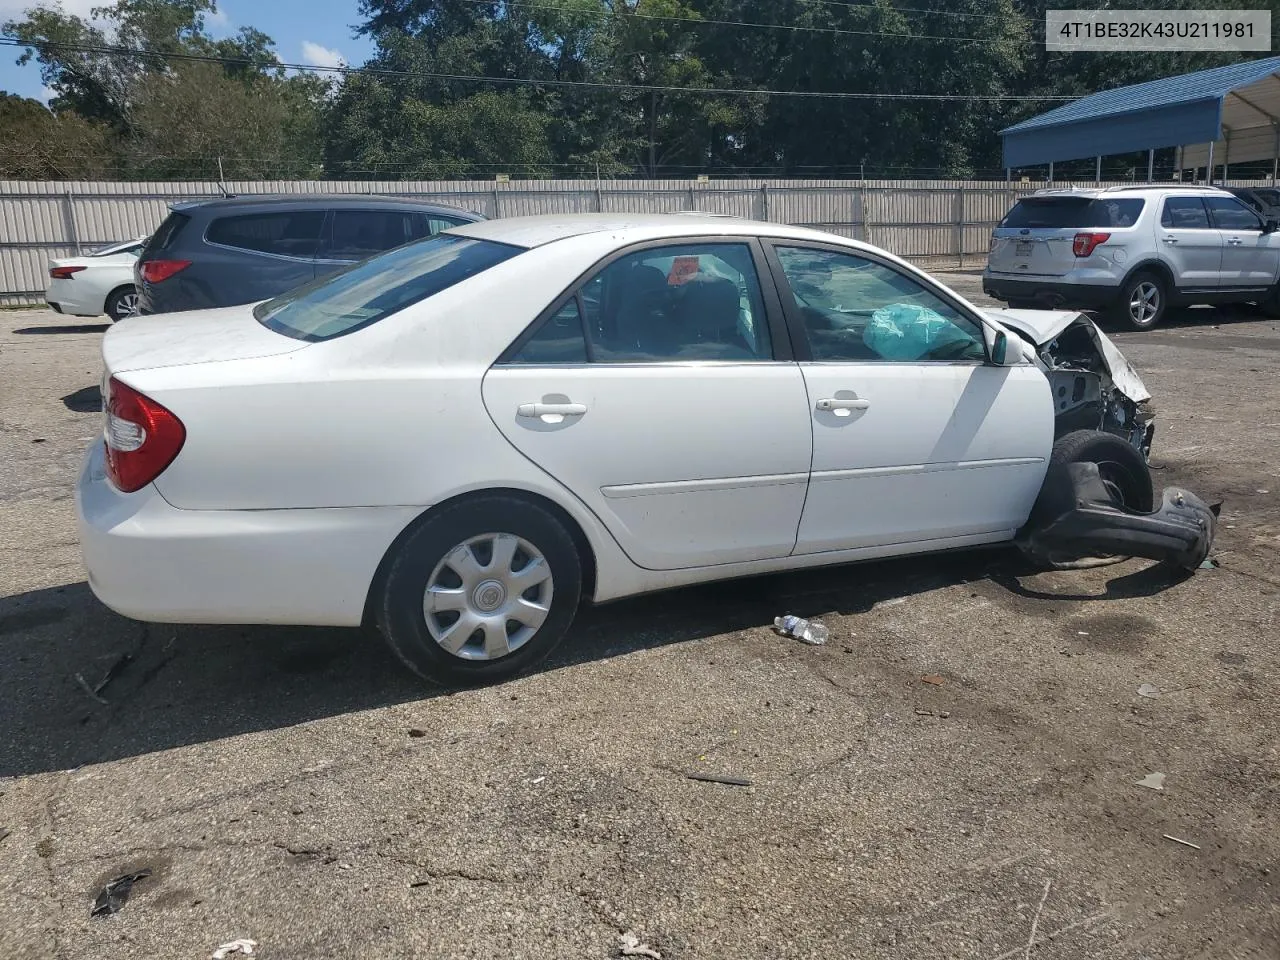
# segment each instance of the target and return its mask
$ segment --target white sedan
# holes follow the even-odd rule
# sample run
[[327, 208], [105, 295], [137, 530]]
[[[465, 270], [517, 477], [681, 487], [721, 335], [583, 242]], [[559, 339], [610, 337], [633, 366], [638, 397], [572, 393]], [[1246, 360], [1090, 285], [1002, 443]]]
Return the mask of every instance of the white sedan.
[[[167, 622], [353, 625], [374, 621], [405, 665], [436, 682], [479, 682], [504, 678], [541, 660], [567, 632], [578, 606], [695, 582], [1015, 540], [1049, 561], [1108, 549], [1191, 562], [1208, 550], [1207, 510], [1185, 490], [1156, 514], [1144, 454], [1151, 436], [1142, 381], [1089, 320], [1067, 312], [983, 312], [905, 262], [868, 245], [813, 230], [724, 218], [674, 215], [520, 217], [462, 225], [256, 306], [128, 319], [104, 337], [105, 440], [92, 444], [76, 491], [80, 533], [91, 588], [106, 605], [136, 619]], [[1051, 459], [1090, 468], [1062, 476], [1068, 503], [1060, 508], [1050, 487]], [[1132, 525], [1157, 525], [1164, 547], [1131, 543]], [[1034, 505], [1043, 539], [1025, 536]], [[1107, 538], [1120, 516], [1126, 539]]]
[[147, 238], [142, 238], [106, 247], [88, 255], [49, 261], [50, 280], [46, 292], [46, 301], [53, 310], [66, 315], [91, 317], [107, 314], [113, 322], [135, 315], [137, 311], [137, 294], [134, 282], [134, 267]]

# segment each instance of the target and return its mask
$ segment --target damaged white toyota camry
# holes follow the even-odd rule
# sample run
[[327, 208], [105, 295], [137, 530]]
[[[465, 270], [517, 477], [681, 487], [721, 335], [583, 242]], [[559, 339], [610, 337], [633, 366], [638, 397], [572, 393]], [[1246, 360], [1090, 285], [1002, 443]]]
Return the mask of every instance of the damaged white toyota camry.
[[127, 617], [160, 622], [376, 625], [407, 667], [436, 682], [486, 682], [509, 676], [544, 658], [568, 630], [581, 600], [599, 601], [713, 579], [1009, 541], [1048, 565], [1100, 554], [1138, 555], [1194, 567], [1210, 549], [1215, 513], [1188, 491], [1167, 490], [1157, 504], [1145, 460], [1152, 436], [1142, 380], [1090, 320], [1074, 313], [980, 310], [905, 262], [868, 245], [808, 229], [717, 217], [624, 215], [519, 218], [462, 225], [256, 306], [125, 320], [104, 337], [104, 438], [90, 447], [76, 495], [84, 558], [95, 594]]

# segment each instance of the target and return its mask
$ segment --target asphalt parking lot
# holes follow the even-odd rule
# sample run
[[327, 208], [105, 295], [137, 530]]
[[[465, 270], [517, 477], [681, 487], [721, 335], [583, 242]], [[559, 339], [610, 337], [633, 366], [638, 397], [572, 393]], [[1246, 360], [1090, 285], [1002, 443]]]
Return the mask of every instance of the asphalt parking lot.
[[[987, 959], [1280, 958], [1280, 629], [1280, 325], [1245, 310], [1186, 310], [1154, 332], [1115, 337], [1151, 388], [1159, 413], [1153, 458], [1158, 485], [1181, 484], [1224, 506], [1214, 568], [1182, 580], [1142, 560], [1080, 572], [1032, 573], [1007, 551], [956, 554], [756, 579], [627, 601], [587, 612], [554, 660], [534, 675], [494, 688], [443, 693], [422, 688], [361, 631], [147, 626], [113, 615], [91, 597], [78, 556], [71, 490], [84, 448], [98, 432], [99, 324], [32, 310], [0, 312], [0, 928], [6, 957], [205, 958], [222, 942], [253, 937], [262, 958], [610, 958], [628, 932], [663, 958], [966, 958]], [[786, 611], [820, 618], [832, 631], [829, 645], [811, 648], [772, 634], [772, 617]], [[119, 914], [91, 919], [89, 905], [107, 879], [148, 867]], [[745, 779], [748, 787], [688, 779], [689, 771]], [[973, 273], [943, 277], [979, 300]], [[1152, 773], [1165, 774], [1161, 791], [1137, 785]]]

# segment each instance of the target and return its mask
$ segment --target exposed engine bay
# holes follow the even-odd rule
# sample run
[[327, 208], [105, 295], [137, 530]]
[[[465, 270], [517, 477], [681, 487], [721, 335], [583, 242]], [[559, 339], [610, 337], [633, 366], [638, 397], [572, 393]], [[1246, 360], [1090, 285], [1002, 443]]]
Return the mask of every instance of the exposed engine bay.
[[1101, 430], [1121, 437], [1149, 457], [1154, 429], [1154, 412], [1150, 404], [1150, 395], [1132, 366], [1092, 320], [1083, 314], [1071, 311], [1007, 310], [988, 313], [1033, 346], [1051, 387], [1055, 408], [1055, 440], [1078, 429]]

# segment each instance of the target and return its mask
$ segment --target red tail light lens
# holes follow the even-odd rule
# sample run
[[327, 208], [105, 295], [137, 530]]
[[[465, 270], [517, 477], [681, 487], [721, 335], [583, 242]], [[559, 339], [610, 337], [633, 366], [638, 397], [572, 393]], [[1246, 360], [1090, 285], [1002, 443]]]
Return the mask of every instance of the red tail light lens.
[[143, 262], [140, 266], [140, 272], [144, 281], [154, 284], [159, 283], [182, 271], [192, 264], [190, 260], [176, 260], [158, 259]]
[[109, 380], [107, 394], [104, 399], [106, 462], [108, 479], [122, 492], [133, 492], [149, 484], [165, 470], [178, 454], [185, 441], [185, 427], [171, 411], [113, 377]]
[[1075, 235], [1073, 242], [1073, 252], [1076, 257], [1081, 258], [1090, 256], [1096, 247], [1106, 242], [1110, 237], [1110, 233], [1104, 232], [1080, 232]]
[[52, 279], [60, 279], [67, 280], [72, 279], [74, 274], [81, 272], [88, 268], [84, 266], [62, 266], [50, 268], [49, 274]]

